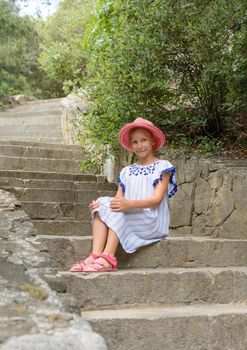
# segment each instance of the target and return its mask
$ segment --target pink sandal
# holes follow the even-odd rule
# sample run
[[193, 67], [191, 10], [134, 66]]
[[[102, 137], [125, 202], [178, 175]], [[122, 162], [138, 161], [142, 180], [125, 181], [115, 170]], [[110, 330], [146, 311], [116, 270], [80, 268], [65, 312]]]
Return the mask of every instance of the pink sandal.
[[113, 272], [117, 271], [117, 259], [105, 253], [101, 253], [103, 254], [99, 254], [99, 258], [103, 258], [111, 264], [110, 266], [106, 266], [103, 264], [97, 261], [97, 260], [89, 264], [84, 268], [83, 272]]
[[[76, 261], [75, 263], [69, 271], [70, 272], [83, 272], [85, 267], [87, 266], [87, 265], [84, 260], [78, 260], [80, 261]], [[93, 253], [90, 253], [88, 257], [91, 257], [95, 259], [96, 260], [99, 256]]]

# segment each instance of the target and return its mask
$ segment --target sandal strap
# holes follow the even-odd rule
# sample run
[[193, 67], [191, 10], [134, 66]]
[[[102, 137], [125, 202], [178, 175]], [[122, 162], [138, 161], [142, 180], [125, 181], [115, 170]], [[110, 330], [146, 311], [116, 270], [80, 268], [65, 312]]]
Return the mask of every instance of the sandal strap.
[[[79, 260], [75, 262], [73, 266], [70, 270], [70, 272], [83, 272], [84, 268], [85, 268], [86, 264], [84, 260]], [[93, 252], [89, 254], [89, 257], [91, 257], [95, 259], [96, 260], [99, 256]]]
[[76, 261], [75, 263], [70, 270], [70, 272], [82, 272], [86, 265], [85, 264], [83, 260], [79, 260], [81, 261]]
[[105, 272], [115, 272], [117, 269], [111, 266], [110, 265], [106, 266], [103, 264], [99, 262], [96, 261], [86, 266], [83, 272], [100, 272], [98, 273]]
[[90, 264], [86, 267], [88, 268], [91, 269], [95, 269], [93, 270], [97, 271], [103, 267], [105, 267], [102, 263], [96, 262], [94, 262]]
[[116, 268], [117, 266], [117, 260], [116, 258], [109, 255], [105, 253], [101, 253], [100, 255], [99, 253], [99, 257], [101, 257], [105, 259], [107, 261], [112, 265], [112, 267]]
[[92, 251], [89, 255], [89, 257], [94, 257], [92, 258], [96, 259], [100, 256], [94, 253]]

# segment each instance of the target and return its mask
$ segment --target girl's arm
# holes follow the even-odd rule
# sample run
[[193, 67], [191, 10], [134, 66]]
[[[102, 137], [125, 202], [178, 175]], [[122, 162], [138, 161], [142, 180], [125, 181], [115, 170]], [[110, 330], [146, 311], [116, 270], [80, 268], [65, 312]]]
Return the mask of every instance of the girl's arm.
[[168, 187], [170, 175], [169, 173], [164, 173], [162, 179], [155, 187], [153, 196], [145, 199], [139, 200], [128, 200], [124, 198], [121, 188], [118, 189], [116, 197], [112, 199], [110, 207], [111, 207], [112, 211], [118, 212], [123, 211], [127, 211], [133, 209], [151, 208], [159, 205], [163, 199]]
[[117, 190], [115, 198], [118, 197], [123, 198], [124, 196], [124, 194], [120, 185], [118, 186], [118, 190]]
[[[89, 204], [89, 211], [91, 212], [100, 206], [100, 203], [98, 201], [94, 200]], [[118, 197], [119, 198], [123, 198], [124, 196], [124, 195], [120, 186], [119, 184], [118, 189], [116, 193], [116, 197], [114, 198]]]

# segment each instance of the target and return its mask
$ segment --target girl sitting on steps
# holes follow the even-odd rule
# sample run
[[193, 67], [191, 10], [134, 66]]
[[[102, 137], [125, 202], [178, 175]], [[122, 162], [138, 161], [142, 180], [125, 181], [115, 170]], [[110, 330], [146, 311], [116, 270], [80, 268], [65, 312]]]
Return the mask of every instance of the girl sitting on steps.
[[169, 217], [168, 198], [174, 195], [177, 190], [175, 179], [175, 168], [168, 160], [161, 160], [156, 157], [154, 153], [162, 148], [165, 142], [165, 137], [161, 130], [156, 127], [149, 121], [138, 117], [134, 122], [124, 125], [119, 132], [119, 140], [122, 147], [135, 153], [138, 159], [136, 163], [127, 166], [122, 169], [119, 176], [119, 186], [115, 197], [101, 197], [91, 203], [89, 207], [93, 220], [92, 228], [93, 240], [93, 244], [92, 251], [86, 259], [76, 262], [70, 270], [72, 272], [108, 272], [117, 270], [117, 260], [115, 255], [119, 242], [127, 253], [135, 252], [138, 248], [161, 240], [167, 238], [169, 227]]

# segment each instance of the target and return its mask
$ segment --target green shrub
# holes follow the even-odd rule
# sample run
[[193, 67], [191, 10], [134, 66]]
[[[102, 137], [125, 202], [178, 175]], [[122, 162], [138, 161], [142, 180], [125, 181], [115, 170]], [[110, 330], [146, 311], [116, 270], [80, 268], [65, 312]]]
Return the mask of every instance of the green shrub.
[[98, 0], [97, 10], [86, 29], [84, 37], [84, 45], [88, 57], [86, 78], [81, 81], [94, 103], [91, 113], [85, 117], [84, 127], [87, 131], [87, 138], [91, 138], [94, 142], [99, 142], [117, 147], [116, 133], [121, 126], [139, 116], [149, 119], [166, 131], [168, 138], [180, 138], [185, 135], [191, 137], [215, 137], [221, 133], [227, 122], [238, 109], [246, 107], [244, 86], [246, 81], [246, 62], [244, 52], [246, 41], [244, 19], [246, 7], [243, 0], [196, 1], [154, 0]]
[[17, 94], [24, 94], [38, 98], [54, 96], [54, 91], [57, 92], [57, 88], [54, 89], [55, 82], [48, 78], [41, 70], [38, 65], [39, 47], [40, 40], [37, 31], [37, 21], [27, 16], [23, 17], [19, 15], [18, 9], [14, 5], [14, 1], [8, 1], [0, 0], [0, 87], [0, 101], [3, 101], [6, 96]]

